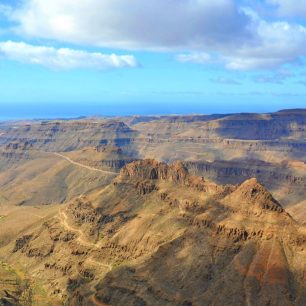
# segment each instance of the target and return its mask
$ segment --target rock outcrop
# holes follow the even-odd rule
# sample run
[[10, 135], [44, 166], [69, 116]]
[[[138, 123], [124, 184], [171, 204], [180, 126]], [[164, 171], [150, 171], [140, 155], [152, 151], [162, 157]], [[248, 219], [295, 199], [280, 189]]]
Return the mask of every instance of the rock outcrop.
[[176, 162], [170, 165], [153, 160], [139, 160], [126, 165], [113, 183], [106, 187], [76, 198], [60, 210], [59, 214], [47, 221], [40, 227], [18, 238], [12, 247], [11, 260], [17, 257], [27, 264], [28, 269], [40, 269], [42, 279], [52, 274], [57, 280], [45, 285], [54, 296], [66, 301], [68, 305], [160, 305], [164, 306], [199, 305], [227, 305], [234, 306], [241, 305], [302, 306], [306, 297], [305, 274], [306, 236], [303, 227], [299, 226], [273, 197], [269, 191], [255, 179], [248, 180], [239, 185], [219, 186], [200, 177], [190, 175], [181, 162]]
[[116, 181], [117, 182], [128, 180], [134, 180], [138, 181], [145, 180], [160, 180], [167, 181], [193, 188], [198, 191], [202, 191], [211, 194], [220, 194], [224, 195], [232, 190], [233, 190], [234, 186], [228, 185], [220, 186], [212, 182], [207, 181], [202, 177], [190, 175], [187, 169], [181, 161], [177, 161], [172, 164], [168, 165], [165, 163], [161, 162], [151, 159], [141, 160], [133, 162], [125, 166], [121, 171]]
[[256, 178], [253, 178], [246, 181], [239, 186], [235, 191], [228, 195], [229, 196], [223, 200], [233, 202], [249, 205], [255, 205], [260, 207], [263, 209], [278, 212], [282, 212], [284, 211], [281, 205], [275, 200], [270, 192], [262, 185], [258, 182]]
[[121, 170], [120, 175], [120, 179], [139, 179], [143, 180], [147, 179], [154, 180], [169, 180], [180, 183], [184, 183], [187, 176], [188, 172], [181, 162], [176, 162], [169, 166], [165, 163], [161, 162], [151, 159], [143, 160], [133, 162], [127, 165]]
[[[83, 118], [79, 120], [58, 120], [8, 123], [0, 125], [0, 205], [19, 204], [21, 213], [27, 214], [27, 205], [62, 203], [45, 218], [35, 212], [28, 216], [34, 220], [15, 233], [13, 242], [0, 249], [1, 258], [13, 265], [18, 262], [18, 269], [24, 267], [32, 281], [43, 287], [51, 304], [84, 305], [154, 305], [169, 306], [196, 305], [235, 306], [240, 305], [303, 306], [306, 299], [305, 275], [306, 241], [305, 230], [302, 225], [304, 213], [306, 144], [305, 139], [305, 111], [281, 111], [273, 114], [237, 114], [204, 116], [173, 116], [122, 118]], [[299, 224], [287, 212], [286, 205], [300, 203], [292, 213], [298, 212]], [[10, 222], [10, 217], [0, 219], [2, 225]], [[159, 162], [148, 157], [171, 163]], [[113, 179], [121, 169], [120, 175]]]

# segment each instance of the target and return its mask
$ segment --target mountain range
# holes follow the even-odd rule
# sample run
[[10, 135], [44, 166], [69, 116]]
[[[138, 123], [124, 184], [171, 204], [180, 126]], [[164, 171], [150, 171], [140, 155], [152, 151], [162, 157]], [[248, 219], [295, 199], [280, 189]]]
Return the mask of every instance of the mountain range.
[[306, 110], [300, 109], [267, 114], [249, 114], [166, 116], [92, 117], [69, 120], [42, 120], [1, 122], [0, 127], [0, 305], [176, 305], [181, 306], [220, 305], [291, 305], [304, 306], [306, 297]]

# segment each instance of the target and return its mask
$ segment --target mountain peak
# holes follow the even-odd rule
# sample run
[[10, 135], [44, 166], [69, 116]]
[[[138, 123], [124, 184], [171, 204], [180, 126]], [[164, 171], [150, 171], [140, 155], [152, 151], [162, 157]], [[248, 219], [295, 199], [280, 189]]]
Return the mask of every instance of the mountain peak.
[[228, 196], [230, 198], [238, 203], [248, 203], [255, 204], [263, 209], [280, 212], [283, 212], [283, 209], [281, 205], [263, 185], [255, 178], [252, 178], [245, 181], [237, 187], [235, 191]]

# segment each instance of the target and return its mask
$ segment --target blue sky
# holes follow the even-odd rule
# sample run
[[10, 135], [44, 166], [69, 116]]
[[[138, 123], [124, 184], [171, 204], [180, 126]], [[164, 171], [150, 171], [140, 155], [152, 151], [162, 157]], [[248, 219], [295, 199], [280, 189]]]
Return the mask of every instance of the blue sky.
[[152, 1], [126, 0], [52, 0], [22, 0], [8, 1], [0, 0], [0, 104], [2, 108], [2, 117], [11, 116], [18, 110], [29, 116], [65, 115], [113, 114], [190, 113], [265, 112], [286, 108], [306, 107], [306, 0], [239, 0], [156, 0]]

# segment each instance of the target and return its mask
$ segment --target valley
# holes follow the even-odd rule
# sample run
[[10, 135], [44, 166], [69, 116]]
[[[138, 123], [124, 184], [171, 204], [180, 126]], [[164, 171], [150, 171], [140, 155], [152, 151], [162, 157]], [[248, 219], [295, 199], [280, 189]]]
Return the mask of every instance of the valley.
[[0, 305], [76, 305], [164, 305], [183, 306], [218, 305], [291, 305], [302, 306], [306, 298], [306, 220], [306, 110], [287, 110], [269, 114], [246, 114], [171, 116], [141, 116], [64, 120], [5, 122], [0, 125], [0, 281]]

